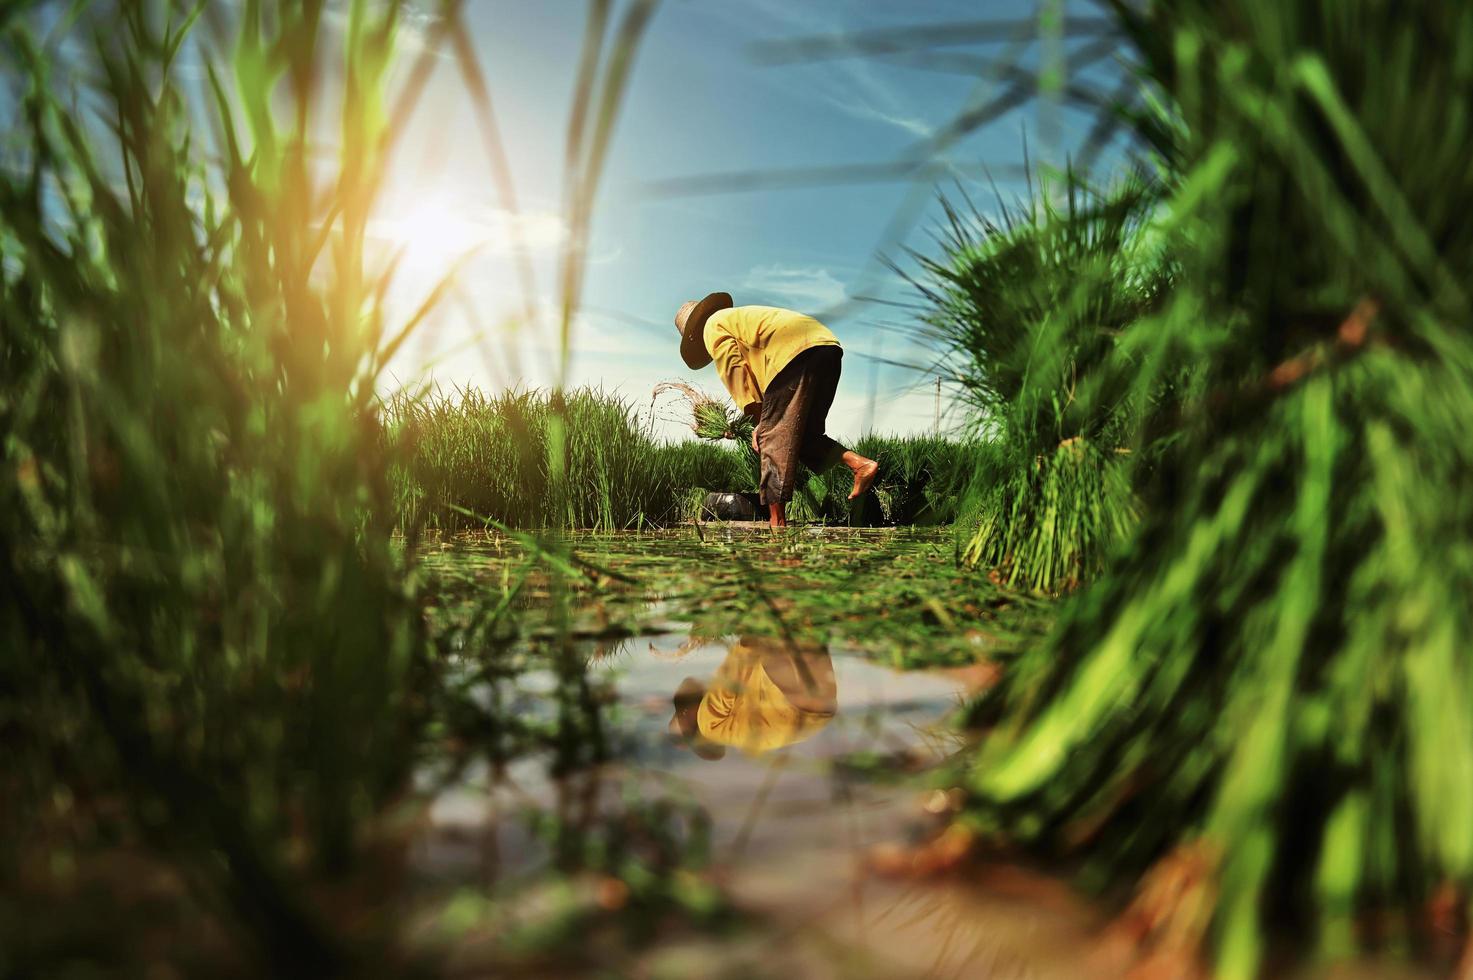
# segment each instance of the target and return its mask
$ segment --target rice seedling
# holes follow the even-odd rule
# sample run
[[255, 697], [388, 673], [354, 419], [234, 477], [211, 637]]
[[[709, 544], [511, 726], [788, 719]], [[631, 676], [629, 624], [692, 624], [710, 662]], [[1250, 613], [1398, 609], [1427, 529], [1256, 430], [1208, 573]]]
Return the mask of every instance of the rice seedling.
[[962, 552], [963, 561], [989, 569], [995, 581], [1008, 587], [1052, 593], [1073, 590], [1098, 573], [1108, 557], [1133, 533], [1138, 516], [1138, 507], [1127, 466], [1116, 449], [1102, 448], [1082, 437], [1074, 437], [1020, 469], [1015, 453], [1000, 452], [977, 471], [968, 489], [969, 521], [959, 532], [969, 536]]
[[755, 421], [726, 402], [714, 398], [696, 386], [683, 382], [663, 382], [654, 389], [655, 398], [666, 392], [677, 392], [688, 405], [692, 416], [691, 428], [698, 438], [711, 441], [730, 439], [742, 444], [750, 444], [755, 425]]
[[922, 334], [948, 360], [982, 437], [993, 442], [991, 455], [972, 483], [967, 509], [976, 522], [963, 530], [965, 560], [992, 569], [1006, 585], [1049, 593], [1069, 590], [1096, 573], [1133, 526], [1137, 508], [1125, 457], [1139, 430], [1143, 411], [1160, 411], [1161, 390], [1140, 393], [1116, 380], [1131, 369], [1121, 362], [1120, 339], [1166, 292], [1171, 272], [1146, 224], [1157, 200], [1152, 186], [1136, 178], [1100, 193], [1069, 170], [1057, 191], [1047, 181], [1034, 200], [1014, 207], [1000, 201], [994, 218], [944, 202], [948, 221], [940, 240], [941, 259], [921, 258], [916, 284], [928, 307]]
[[976, 713], [995, 727], [965, 776], [973, 796], [971, 820], [1050, 853], [1074, 855], [1097, 885], [1190, 864], [1199, 899], [1180, 905], [1143, 893], [1146, 942], [1170, 937], [1208, 951], [1220, 977], [1253, 977], [1272, 963], [1275, 937], [1313, 937], [1319, 956], [1335, 960], [1367, 947], [1457, 956], [1473, 891], [1473, 664], [1469, 664], [1472, 453], [1460, 432], [1473, 408], [1473, 308], [1465, 287], [1473, 246], [1463, 207], [1473, 196], [1465, 149], [1473, 138], [1473, 11], [1457, 5], [1400, 6], [1360, 0], [1111, 3], [1159, 109], [1128, 109], [1135, 134], [1171, 172], [1167, 222], [1178, 270], [1169, 303], [1121, 342], [1132, 350], [1134, 391], [1150, 392], [1182, 358], [1198, 366], [1204, 387], [1178, 405], [1181, 436], [1144, 492], [1144, 522], [1118, 564], [1068, 608], [1052, 641], [1025, 657]]
[[[591, 388], [563, 392], [511, 391], [490, 395], [471, 388], [451, 395], [399, 396], [390, 401], [385, 412], [390, 437], [408, 447], [402, 462], [391, 474], [400, 524], [449, 530], [482, 526], [486, 517], [513, 527], [533, 528], [615, 530], [672, 524], [691, 515], [689, 496], [694, 489], [746, 490], [756, 485], [752, 454], [703, 442], [655, 442], [627, 401]], [[561, 452], [554, 456], [552, 431], [555, 424], [563, 430]]]
[[[990, 659], [1010, 658], [1039, 639], [1054, 615], [1056, 603], [1000, 590], [978, 572], [955, 567], [949, 535], [941, 530], [902, 529], [781, 536], [745, 533], [717, 543], [683, 532], [658, 532], [646, 535], [577, 534], [578, 556], [600, 569], [625, 575], [601, 584], [587, 575], [570, 582], [586, 615], [575, 623], [574, 635], [589, 642], [625, 643], [642, 653], [641, 637], [673, 619], [689, 622], [693, 637], [711, 637], [744, 632], [781, 637], [785, 629], [855, 649], [899, 667], [972, 664], [982, 652]], [[465, 637], [467, 648], [479, 648], [476, 596], [487, 591], [515, 590], [526, 574], [540, 574], [514, 539], [464, 536], [426, 556], [426, 566], [437, 581], [435, 616]], [[496, 624], [493, 642], [507, 644], [510, 637], [548, 631], [551, 604], [526, 599], [520, 615]], [[752, 568], [762, 569], [761, 589], [785, 600], [779, 607], [752, 602]], [[514, 675], [501, 658], [487, 660], [484, 673]], [[516, 720], [502, 719], [501, 727], [512, 728]], [[713, 552], [727, 560], [712, 562]]]
[[880, 473], [872, 494], [853, 502], [846, 500], [853, 480], [843, 467], [835, 467], [801, 485], [795, 512], [800, 518], [863, 526], [892, 525], [949, 525], [960, 518], [967, 488], [989, 450], [986, 444], [972, 440], [959, 441], [935, 436], [888, 436], [872, 434], [860, 437], [851, 447], [857, 452], [880, 463]]

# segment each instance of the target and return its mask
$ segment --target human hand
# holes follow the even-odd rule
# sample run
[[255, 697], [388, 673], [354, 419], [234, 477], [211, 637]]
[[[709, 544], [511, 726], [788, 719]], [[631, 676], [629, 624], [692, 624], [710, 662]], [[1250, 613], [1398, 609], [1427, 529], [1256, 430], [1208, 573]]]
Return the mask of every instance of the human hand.
[[754, 453], [760, 453], [757, 431], [755, 427], [752, 434], [751, 445]]

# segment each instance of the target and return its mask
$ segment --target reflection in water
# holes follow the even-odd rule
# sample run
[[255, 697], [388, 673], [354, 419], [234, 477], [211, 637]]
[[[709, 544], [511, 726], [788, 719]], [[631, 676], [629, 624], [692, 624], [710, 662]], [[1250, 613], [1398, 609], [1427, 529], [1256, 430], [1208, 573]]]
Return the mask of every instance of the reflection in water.
[[680, 684], [672, 700], [675, 708], [668, 730], [702, 759], [721, 759], [729, 746], [755, 756], [804, 740], [828, 724], [837, 711], [837, 689], [832, 662], [827, 645], [745, 636], [732, 643], [727, 656], [708, 685], [690, 676]]
[[[529, 722], [566, 724], [561, 704], [602, 712], [616, 694], [620, 710], [598, 715], [612, 761], [563, 769], [558, 743], [544, 741], [507, 763], [463, 770], [439, 796], [415, 861], [431, 882], [457, 883], [496, 902], [485, 941], [459, 945], [456, 975], [684, 976], [710, 970], [713, 956], [730, 976], [990, 977], [1073, 978], [1110, 975], [1108, 968], [1086, 960], [1098, 921], [1061, 886], [1006, 866], [955, 878], [875, 875], [876, 856], [914, 853], [900, 842], [936, 829], [918, 808], [916, 785], [899, 779], [871, 779], [874, 769], [842, 763], [855, 757], [911, 768], [956, 751], [959, 735], [939, 736], [928, 727], [955, 706], [960, 684], [945, 674], [894, 671], [839, 649], [746, 636], [729, 643], [669, 632], [625, 644], [594, 662], [586, 689], [564, 685], [553, 670], [520, 675], [494, 695]], [[519, 946], [568, 935], [566, 923], [602, 922], [597, 942], [564, 944], [569, 963], [517, 960]], [[691, 966], [691, 932], [662, 930], [673, 907], [724, 926], [701, 937], [699, 966]], [[620, 950], [609, 914], [628, 922], [636, 948]], [[671, 751], [669, 732], [691, 751]], [[738, 912], [742, 928], [725, 927]]]

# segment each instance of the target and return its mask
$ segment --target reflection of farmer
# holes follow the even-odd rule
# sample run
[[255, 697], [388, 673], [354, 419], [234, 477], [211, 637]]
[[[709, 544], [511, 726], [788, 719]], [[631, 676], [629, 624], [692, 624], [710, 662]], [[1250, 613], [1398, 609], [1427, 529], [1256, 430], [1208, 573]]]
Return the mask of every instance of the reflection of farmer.
[[757, 423], [752, 444], [761, 457], [761, 501], [768, 506], [771, 526], [786, 526], [785, 503], [792, 498], [799, 462], [818, 473], [840, 460], [854, 473], [851, 501], [870, 488], [878, 472], [878, 463], [843, 447], [825, 434], [826, 417], [833, 401], [841, 369], [842, 349], [833, 333], [815, 319], [789, 310], [759, 306], [734, 307], [731, 295], [714, 292], [701, 300], [684, 303], [674, 319], [681, 336], [680, 354], [689, 368], [698, 369], [715, 361], [720, 378], [738, 406]]
[[669, 728], [704, 759], [722, 758], [728, 745], [755, 756], [806, 739], [826, 725], [836, 712], [836, 685], [828, 647], [818, 644], [794, 644], [758, 637], [744, 637], [731, 645], [728, 655], [708, 687], [694, 678], [686, 678], [673, 698], [675, 709]]

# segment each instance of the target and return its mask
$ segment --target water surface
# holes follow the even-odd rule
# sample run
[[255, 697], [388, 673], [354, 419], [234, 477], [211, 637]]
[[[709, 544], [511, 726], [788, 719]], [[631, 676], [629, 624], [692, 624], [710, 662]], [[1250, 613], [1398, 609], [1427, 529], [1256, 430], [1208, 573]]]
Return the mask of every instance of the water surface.
[[[702, 822], [701, 872], [742, 920], [739, 930], [684, 930], [623, 955], [620, 971], [635, 975], [974, 976], [1099, 976], [1087, 941], [1099, 918], [1061, 886], [1016, 869], [993, 868], [987, 887], [948, 878], [891, 877], [875, 873], [875, 856], [936, 834], [947, 796], [926, 784], [924, 770], [961, 746], [960, 736], [945, 723], [966, 685], [956, 672], [893, 670], [845, 648], [796, 639], [742, 635], [709, 640], [669, 633], [628, 640], [594, 660], [589, 670], [595, 686], [615, 693], [606, 715], [613, 760], [554, 777], [544, 759], [516, 762], [498, 775], [485, 765], [472, 767], [437, 797], [415, 851], [415, 865], [424, 876], [497, 890], [511, 880], [526, 883], [556, 858], [556, 843], [535, 837], [518, 818], [530, 808], [550, 810], [575, 834], [591, 834], [621, 818], [631, 799], [678, 801], [678, 808]], [[459, 954], [470, 973], [479, 967], [474, 945]], [[594, 888], [590, 901], [608, 900]]]

